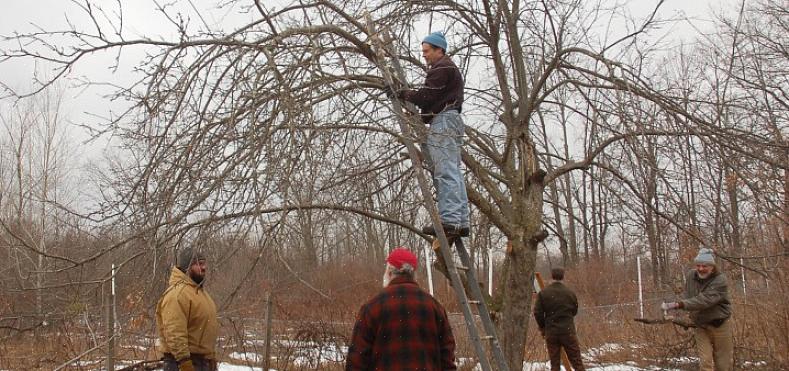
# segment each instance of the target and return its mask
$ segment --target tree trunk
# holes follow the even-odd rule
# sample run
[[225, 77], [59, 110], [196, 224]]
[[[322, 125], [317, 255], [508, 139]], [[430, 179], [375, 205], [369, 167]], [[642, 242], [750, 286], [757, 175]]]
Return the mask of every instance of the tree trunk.
[[[560, 199], [558, 189], [557, 182], [552, 182], [549, 184], [550, 192], [550, 200], [552, 204], [554, 219], [554, 227], [559, 239], [559, 247], [562, 258], [562, 266], [566, 267], [571, 260], [569, 255], [567, 237], [563, 228], [561, 215], [559, 207], [560, 203]], [[543, 140], [548, 144], [547, 130], [544, 120], [541, 120], [543, 129], [542, 127]], [[546, 162], [548, 171], [552, 171], [554, 167], [550, 156], [546, 156]], [[570, 205], [568, 209], [572, 206]]]
[[520, 173], [524, 177], [513, 179], [513, 189], [522, 191], [512, 193], [513, 215], [509, 215], [513, 228], [504, 232], [511, 238], [511, 247], [506, 260], [507, 268], [502, 276], [504, 288], [503, 290], [502, 315], [498, 330], [503, 352], [507, 358], [510, 370], [518, 370], [522, 368], [526, 338], [531, 311], [533, 287], [532, 281], [535, 269], [538, 245], [549, 235], [543, 229], [543, 202], [545, 171], [538, 168], [537, 153], [532, 142], [527, 139], [518, 143]]
[[590, 208], [588, 203], [587, 194], [588, 190], [586, 186], [586, 173], [583, 173], [581, 185], [582, 192], [581, 205], [581, 212], [583, 227], [583, 235], [584, 255], [584, 259], [588, 262], [590, 258], [589, 243], [590, 240], [589, 235], [589, 228], [590, 224], [588, 218], [588, 212]]
[[299, 210], [298, 214], [299, 216], [299, 223], [301, 227], [302, 241], [302, 253], [300, 258], [303, 259], [303, 264], [308, 267], [310, 266], [315, 267], [319, 264], [318, 260], [317, 247], [315, 242], [314, 227], [314, 216], [312, 210]]
[[784, 170], [784, 212], [779, 222], [783, 223], [783, 241], [782, 245], [784, 248], [784, 252], [789, 251], [789, 170]]
[[506, 294], [503, 298], [502, 315], [498, 334], [504, 354], [508, 357], [508, 363], [510, 370], [520, 370], [522, 367], [524, 351], [530, 318], [533, 287], [532, 281], [536, 264], [537, 244], [530, 244], [524, 239], [517, 239], [512, 242], [512, 248], [507, 257], [505, 264], [507, 265], [503, 279], [504, 290]]
[[598, 219], [596, 215], [600, 213], [599, 205], [597, 201], [597, 197], [596, 186], [597, 183], [594, 176], [592, 176], [589, 184], [590, 188], [591, 202], [591, 224], [588, 226], [591, 231], [591, 235], [589, 239], [591, 243], [592, 255], [596, 260], [600, 258], [600, 254], [598, 242], [598, 232], [597, 223]]

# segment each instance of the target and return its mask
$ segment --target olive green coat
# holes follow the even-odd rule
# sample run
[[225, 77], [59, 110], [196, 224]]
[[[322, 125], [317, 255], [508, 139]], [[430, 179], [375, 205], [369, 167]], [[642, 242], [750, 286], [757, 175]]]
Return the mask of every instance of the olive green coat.
[[690, 316], [696, 325], [702, 326], [716, 320], [728, 319], [731, 314], [731, 303], [728, 293], [728, 286], [726, 278], [723, 274], [716, 271], [711, 274], [708, 278], [704, 279], [699, 278], [696, 270], [690, 270], [686, 277], [684, 296], [682, 303], [682, 308], [690, 312]]

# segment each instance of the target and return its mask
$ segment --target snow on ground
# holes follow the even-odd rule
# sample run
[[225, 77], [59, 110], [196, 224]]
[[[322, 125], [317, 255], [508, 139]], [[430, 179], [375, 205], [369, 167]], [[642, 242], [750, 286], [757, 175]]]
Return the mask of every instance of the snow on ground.
[[302, 348], [299, 356], [296, 357], [293, 362], [295, 365], [316, 368], [321, 364], [331, 362], [343, 362], [348, 351], [347, 347], [327, 344], [321, 345], [316, 344], [314, 348]]
[[584, 352], [582, 355], [585, 361], [588, 360], [594, 359], [607, 353], [623, 350], [623, 346], [619, 344], [613, 343], [607, 343], [595, 348], [591, 348]]
[[[282, 344], [296, 349], [296, 356], [291, 360], [295, 365], [311, 369], [319, 369], [321, 365], [329, 363], [341, 364], [344, 360], [347, 353], [347, 347], [330, 344], [322, 344], [306, 341], [277, 341]], [[642, 367], [631, 361], [617, 364], [599, 364], [593, 360], [608, 353], [621, 351], [628, 347], [634, 349], [640, 347], [611, 343], [607, 343], [595, 348], [588, 349], [582, 354], [587, 371], [680, 371], [676, 369], [667, 369], [663, 367], [651, 366]], [[254, 352], [233, 352], [227, 355], [234, 361], [219, 363], [218, 371], [263, 371], [262, 367], [253, 367], [246, 365], [233, 363], [252, 363], [259, 364], [262, 360], [262, 355]], [[550, 370], [550, 361], [546, 361], [524, 362], [522, 371], [545, 371]], [[99, 370], [103, 370], [104, 361], [89, 360], [75, 362], [76, 365], [90, 369], [95, 366]], [[696, 357], [680, 357], [669, 360], [675, 364], [692, 364], [698, 361]], [[743, 368], [766, 367], [766, 361], [747, 361], [742, 364]], [[456, 362], [459, 367], [472, 364], [475, 360], [471, 358], [458, 357]], [[118, 365], [129, 365], [138, 361], [119, 361]], [[474, 370], [481, 370], [480, 364], [476, 364]], [[277, 371], [273, 368], [268, 371]]]
[[[655, 371], [659, 370], [666, 371], [675, 371], [675, 370], [653, 367], [655, 368], [642, 368], [626, 364], [617, 364], [596, 366], [592, 366], [586, 363], [585, 362], [586, 370], [591, 371]], [[523, 371], [545, 371], [550, 370], [550, 362], [546, 361], [547, 362], [524, 362]], [[565, 370], [565, 368], [561, 366], [561, 370]]]
[[[589, 371], [681, 371], [674, 369], [668, 369], [661, 367], [642, 368], [629, 364], [617, 364], [593, 366], [585, 362], [586, 370]], [[544, 362], [524, 362], [522, 371], [546, 371], [550, 370], [550, 364], [549, 360]], [[464, 359], [458, 359], [459, 366], [463, 362], [467, 362], [471, 359]], [[477, 364], [473, 371], [482, 370], [481, 366]], [[560, 370], [566, 370], [563, 366]]]
[[760, 367], [766, 367], [767, 363], [766, 361], [758, 361], [756, 362], [746, 361], [742, 363], [743, 368]]
[[[277, 340], [277, 343], [281, 346], [296, 349], [295, 356], [292, 360], [293, 364], [303, 367], [317, 369], [323, 364], [330, 363], [343, 363], [348, 350], [346, 346], [339, 346], [332, 344], [321, 344], [307, 341]], [[262, 362], [262, 355], [251, 352], [232, 352], [229, 357], [237, 360], [249, 362]]]
[[248, 352], [234, 352], [230, 354], [229, 353], [229, 357], [237, 360], [252, 362], [262, 362], [263, 358], [262, 355], [256, 353]]
[[219, 363], [218, 368], [219, 371], [262, 371], [262, 368], [258, 367], [251, 367], [247, 366], [237, 365], [226, 363]]

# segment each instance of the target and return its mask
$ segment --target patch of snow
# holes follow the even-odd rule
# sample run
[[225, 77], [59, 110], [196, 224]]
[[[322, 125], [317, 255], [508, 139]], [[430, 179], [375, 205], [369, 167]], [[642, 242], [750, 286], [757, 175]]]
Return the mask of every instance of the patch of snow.
[[[473, 362], [476, 363], [476, 360], [472, 358], [461, 357], [457, 357], [455, 361], [457, 367], [459, 368], [467, 365], [468, 364]], [[477, 362], [477, 367], [479, 367], [479, 365]]]
[[316, 368], [321, 364], [331, 362], [338, 363], [343, 362], [348, 350], [346, 346], [326, 345], [321, 346], [317, 345], [313, 345], [316, 347], [303, 349], [298, 350], [300, 355], [295, 358], [293, 362], [296, 365]]
[[264, 360], [263, 359], [262, 355], [256, 353], [248, 352], [234, 352], [230, 354], [229, 353], [229, 357], [235, 359], [251, 362], [261, 362]]
[[541, 371], [550, 370], [550, 362], [524, 362], [523, 366], [522, 371]]
[[645, 369], [633, 366], [626, 365], [622, 364], [616, 364], [614, 365], [610, 365], [595, 367], [587, 368], [588, 371], [645, 371], [650, 369]]
[[[616, 364], [592, 366], [585, 363], [586, 369], [588, 371], [659, 371], [680, 371], [678, 370], [661, 368], [657, 367], [643, 368], [630, 364]], [[522, 371], [546, 371], [550, 370], [550, 361], [544, 362], [524, 362]], [[561, 370], [566, 370], [562, 365]]]
[[106, 363], [105, 361], [101, 360], [79, 360], [75, 362], [72, 364], [79, 366], [85, 367], [100, 364]]
[[767, 366], [767, 362], [765, 361], [743, 361], [742, 364], [743, 368], [758, 367], [763, 367]]
[[121, 345], [120, 347], [124, 349], [134, 349], [142, 351], [147, 351], [151, 348], [149, 347], [148, 347], [140, 345]]
[[675, 357], [677, 358], [672, 358], [668, 360], [673, 363], [687, 364], [694, 363], [698, 362], [699, 359], [696, 357]]
[[[262, 368], [258, 367], [251, 367], [247, 366], [237, 365], [226, 363], [219, 363], [218, 366], [218, 370], [221, 371], [262, 371]], [[270, 371], [277, 371], [272, 369], [271, 369]]]
[[582, 354], [585, 359], [592, 359], [611, 352], [620, 351], [624, 349], [620, 344], [612, 343], [607, 343], [595, 348], [591, 348]]

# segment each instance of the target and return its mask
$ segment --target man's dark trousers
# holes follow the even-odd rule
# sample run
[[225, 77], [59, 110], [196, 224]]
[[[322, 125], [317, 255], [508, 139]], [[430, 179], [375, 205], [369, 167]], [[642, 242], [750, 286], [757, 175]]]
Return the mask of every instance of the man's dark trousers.
[[579, 343], [576, 334], [563, 334], [561, 335], [546, 335], [545, 339], [550, 360], [551, 367], [551, 371], [559, 371], [561, 363], [561, 349], [564, 348], [570, 362], [575, 371], [584, 371], [585, 369], [582, 362]]

